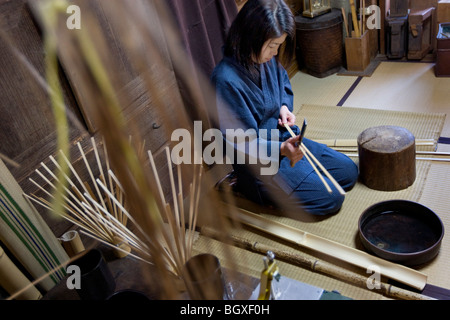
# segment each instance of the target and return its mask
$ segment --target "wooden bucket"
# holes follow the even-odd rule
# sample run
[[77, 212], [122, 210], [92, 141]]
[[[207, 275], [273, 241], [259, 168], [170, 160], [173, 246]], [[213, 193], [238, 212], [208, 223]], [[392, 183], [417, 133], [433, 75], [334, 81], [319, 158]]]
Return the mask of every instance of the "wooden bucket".
[[410, 186], [414, 183], [416, 176], [416, 163], [415, 138], [407, 129], [394, 126], [381, 126], [367, 129], [358, 136], [358, 143], [360, 177], [361, 181], [369, 188], [382, 191], [395, 191], [404, 189]]

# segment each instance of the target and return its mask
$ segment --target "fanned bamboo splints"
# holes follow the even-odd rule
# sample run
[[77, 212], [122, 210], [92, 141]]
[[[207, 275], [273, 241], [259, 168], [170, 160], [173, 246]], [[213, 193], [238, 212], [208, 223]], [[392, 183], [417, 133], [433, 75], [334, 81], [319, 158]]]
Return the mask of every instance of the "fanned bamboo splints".
[[[121, 183], [111, 169], [107, 156], [106, 146], [104, 151], [106, 170], [105, 170], [94, 138], [91, 138], [97, 171], [93, 170], [80, 143], [77, 145], [82, 159], [90, 178], [89, 182], [83, 181], [79, 174], [64, 153], [60, 153], [71, 171], [62, 175], [68, 184], [64, 191], [64, 213], [57, 213], [65, 219], [81, 229], [81, 233], [115, 249], [119, 259], [128, 255], [151, 264], [152, 259], [148, 244], [151, 240], [134, 219], [126, 204], [126, 196]], [[164, 249], [162, 253], [167, 263], [167, 269], [179, 277], [185, 262], [191, 257], [198, 212], [202, 171], [201, 165], [194, 165], [194, 172], [193, 181], [190, 185], [189, 206], [185, 213], [183, 190], [182, 173], [180, 165], [177, 166], [177, 183], [175, 179], [168, 146], [166, 152], [173, 199], [173, 207], [166, 202], [152, 153], [148, 151], [150, 163], [158, 190], [162, 206], [161, 219], [167, 223], [167, 227], [162, 232], [162, 237], [159, 241]], [[58, 175], [51, 171], [49, 167], [42, 163], [40, 164], [45, 171], [35, 170], [38, 175], [51, 190], [48, 190], [30, 177], [31, 182], [50, 199], [55, 198], [51, 191], [57, 191]], [[52, 209], [51, 201], [35, 195], [26, 195], [27, 198], [51, 211]], [[126, 226], [130, 221], [142, 237], [138, 236]], [[50, 155], [51, 161], [57, 170], [62, 171], [57, 161]], [[98, 177], [94, 176], [96, 172], [100, 173]], [[73, 176], [72, 180], [69, 175]]]
[[[130, 252], [129, 246], [135, 245], [139, 249], [143, 248], [129, 229], [126, 227], [128, 218], [126, 212], [125, 195], [119, 183], [112, 172], [107, 157], [105, 158], [107, 173], [105, 173], [95, 139], [91, 138], [95, 161], [99, 174], [99, 178], [94, 177], [94, 172], [80, 143], [77, 146], [91, 181], [83, 181], [78, 173], [68, 159], [64, 152], [60, 151], [60, 155], [69, 168], [69, 173], [65, 173], [53, 156], [49, 156], [56, 169], [54, 173], [44, 163], [40, 163], [47, 176], [37, 169], [36, 172], [45, 183], [50, 186], [53, 192], [58, 192], [57, 185], [61, 180], [57, 177], [63, 177], [69, 187], [64, 187], [64, 213], [55, 212], [82, 229], [89, 234], [94, 235], [98, 238], [113, 246], [120, 246], [123, 250], [117, 250], [117, 256], [124, 257], [123, 251]], [[50, 201], [32, 195], [27, 198], [53, 211]], [[55, 195], [48, 191], [30, 177], [30, 181], [48, 196], [53, 199]], [[109, 189], [105, 186], [109, 180]], [[72, 180], [68, 175], [74, 176]]]

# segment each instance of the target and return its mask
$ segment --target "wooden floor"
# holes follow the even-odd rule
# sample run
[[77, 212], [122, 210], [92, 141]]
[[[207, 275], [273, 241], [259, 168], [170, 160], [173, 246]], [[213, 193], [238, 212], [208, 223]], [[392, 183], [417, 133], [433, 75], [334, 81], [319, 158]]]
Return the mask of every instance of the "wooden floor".
[[[348, 107], [357, 107], [388, 110], [418, 112], [445, 113], [447, 117], [442, 133], [442, 137], [450, 138], [450, 78], [435, 77], [433, 63], [411, 62], [396, 62], [382, 62], [374, 72], [371, 77], [339, 76], [335, 74], [325, 78], [319, 79], [299, 71], [291, 80], [295, 96], [295, 106], [298, 107], [305, 103], [328, 105], [340, 105]], [[439, 151], [450, 151], [450, 144], [439, 144]]]

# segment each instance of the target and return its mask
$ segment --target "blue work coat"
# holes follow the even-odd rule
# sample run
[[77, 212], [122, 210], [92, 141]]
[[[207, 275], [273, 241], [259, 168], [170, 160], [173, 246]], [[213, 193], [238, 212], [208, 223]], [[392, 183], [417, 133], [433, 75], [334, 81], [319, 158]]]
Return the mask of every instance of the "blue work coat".
[[[254, 82], [249, 72], [233, 58], [225, 57], [214, 69], [211, 79], [216, 90], [218, 114], [221, 130], [241, 128], [244, 130], [253, 129], [260, 133], [260, 129], [268, 130], [268, 139], [258, 136], [259, 147], [266, 147], [271, 150], [278, 150], [276, 155], [268, 153], [274, 161], [278, 160], [278, 172], [271, 176], [261, 176], [260, 170], [252, 170], [251, 165], [234, 163], [233, 167], [238, 176], [238, 181], [246, 192], [251, 193], [258, 192], [261, 187], [269, 190], [274, 187], [281, 189], [289, 196], [313, 170], [311, 166], [305, 163], [305, 157], [292, 168], [289, 159], [280, 155], [280, 144], [291, 137], [287, 130], [278, 126], [279, 113], [282, 105], [286, 105], [291, 112], [293, 111], [293, 92], [287, 72], [275, 58], [266, 63], [260, 65], [260, 85]], [[305, 138], [304, 143], [313, 154], [321, 154], [326, 145], [315, 143]], [[271, 129], [278, 129], [278, 139], [272, 140]], [[293, 131], [299, 135], [299, 128], [294, 126]], [[261, 202], [265, 203], [263, 199], [252, 199]], [[276, 148], [271, 144], [276, 144]]]

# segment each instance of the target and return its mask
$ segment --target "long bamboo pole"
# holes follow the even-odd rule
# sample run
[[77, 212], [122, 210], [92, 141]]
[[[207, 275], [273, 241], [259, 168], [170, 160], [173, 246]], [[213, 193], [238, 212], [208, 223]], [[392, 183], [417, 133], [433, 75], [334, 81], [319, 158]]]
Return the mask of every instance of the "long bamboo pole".
[[[424, 157], [416, 157], [416, 160], [425, 161], [431, 161], [446, 162], [450, 162], [450, 158], [442, 158]], [[349, 157], [353, 157], [355, 158], [360, 156], [356, 153], [354, 154], [344, 154]]]
[[350, 0], [351, 13], [352, 15], [353, 27], [355, 31], [355, 34], [357, 38], [361, 37], [360, 28], [359, 30], [359, 25], [357, 17], [356, 8], [354, 0]]
[[211, 238], [219, 240], [230, 241], [234, 245], [247, 250], [265, 255], [268, 251], [272, 251], [277, 259], [315, 272], [327, 275], [339, 280], [347, 282], [374, 292], [380, 293], [388, 297], [405, 300], [434, 300], [433, 298], [411, 291], [397, 287], [387, 283], [381, 282], [376, 282], [375, 279], [371, 279], [324, 261], [318, 259], [312, 258], [293, 252], [276, 248], [259, 242], [255, 242], [245, 238], [230, 234], [223, 240], [219, 232], [209, 227], [204, 227], [200, 230], [202, 235]]
[[[416, 155], [424, 155], [443, 156], [450, 156], [450, 152], [446, 152], [430, 151], [420, 151], [416, 150]], [[358, 151], [359, 150], [355, 148], [343, 147], [332, 147], [334, 150], [342, 152], [346, 152], [357, 153]]]
[[347, 17], [347, 16], [344, 8], [342, 7], [341, 9], [343, 18], [345, 31], [346, 33], [346, 37], [351, 37], [351, 33], [350, 35], [348, 26]]
[[[330, 147], [356, 147], [358, 146], [357, 139], [314, 139], [314, 141], [319, 143], [324, 144]], [[415, 142], [416, 146], [433, 146], [436, 142], [436, 140], [432, 139], [416, 139]]]

